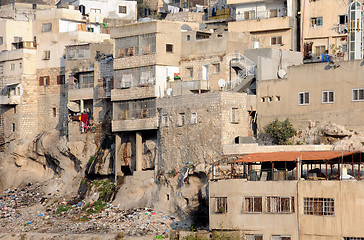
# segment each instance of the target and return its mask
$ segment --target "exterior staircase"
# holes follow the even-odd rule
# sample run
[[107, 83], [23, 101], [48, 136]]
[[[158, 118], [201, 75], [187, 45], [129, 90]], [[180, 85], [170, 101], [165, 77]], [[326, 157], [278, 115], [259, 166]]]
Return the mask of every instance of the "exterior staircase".
[[255, 79], [256, 69], [256, 64], [249, 59], [243, 55], [239, 53], [235, 53], [231, 55], [231, 67], [235, 70], [237, 74], [237, 78], [232, 80], [231, 81], [231, 82], [227, 84], [227, 90], [233, 91], [236, 92], [242, 92], [246, 91]]

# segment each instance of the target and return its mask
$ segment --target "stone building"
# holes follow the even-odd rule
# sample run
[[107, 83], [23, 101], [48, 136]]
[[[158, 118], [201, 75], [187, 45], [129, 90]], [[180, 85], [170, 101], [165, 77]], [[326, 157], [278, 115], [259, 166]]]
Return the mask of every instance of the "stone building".
[[163, 98], [157, 100], [157, 107], [159, 115], [158, 152], [159, 155], [156, 162], [156, 170], [171, 170], [175, 168], [180, 169], [187, 163], [212, 163], [211, 158], [215, 160], [220, 160], [222, 154], [222, 150], [224, 145], [236, 143], [236, 140], [242, 137], [248, 136], [249, 128], [249, 112], [247, 108], [247, 94], [221, 91], [211, 93], [197, 94]]

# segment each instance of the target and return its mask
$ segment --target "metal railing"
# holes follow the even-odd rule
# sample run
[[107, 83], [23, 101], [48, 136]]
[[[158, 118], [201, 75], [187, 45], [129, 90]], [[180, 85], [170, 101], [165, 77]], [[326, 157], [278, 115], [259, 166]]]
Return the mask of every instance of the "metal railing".
[[241, 69], [238, 71], [238, 75], [237, 78], [231, 80], [226, 86], [226, 90], [231, 90], [241, 83], [246, 79], [255, 77], [256, 71], [256, 64], [249, 59], [243, 55], [239, 53], [235, 53], [231, 54], [231, 67], [236, 66]]
[[272, 12], [270, 11], [264, 11], [254, 12], [256, 11], [243, 12], [242, 14], [238, 14], [235, 16], [235, 20], [238, 21], [242, 21], [255, 20], [272, 18], [285, 17], [287, 16], [287, 9], [283, 9], [283, 11]]

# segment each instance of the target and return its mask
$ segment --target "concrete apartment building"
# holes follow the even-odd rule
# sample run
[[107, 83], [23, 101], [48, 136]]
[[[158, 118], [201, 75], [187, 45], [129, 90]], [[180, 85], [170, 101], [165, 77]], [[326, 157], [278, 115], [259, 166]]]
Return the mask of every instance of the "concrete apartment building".
[[65, 85], [69, 80], [69, 76], [65, 76], [65, 64], [66, 58], [65, 46], [71, 44], [100, 42], [111, 37], [107, 34], [102, 34], [100, 29], [103, 21], [101, 14], [95, 13], [91, 13], [87, 16], [83, 16], [79, 10], [75, 10], [72, 5], [69, 9], [62, 8], [58, 9], [41, 11], [37, 12], [36, 30], [36, 37], [38, 46], [37, 51], [37, 58], [36, 62], [38, 82], [38, 108], [39, 120], [38, 124], [45, 130], [56, 129], [60, 131], [64, 134], [67, 130], [67, 90]]
[[320, 57], [327, 50], [330, 54], [342, 59], [348, 59], [346, 51], [347, 51], [348, 15], [348, 1], [337, 1], [301, 0], [301, 7], [300, 15], [301, 23], [300, 30], [301, 40], [301, 51], [306, 59], [313, 57]]
[[250, 154], [242, 157], [232, 163], [233, 174], [230, 179], [213, 178], [209, 184], [210, 229], [238, 230], [243, 232], [245, 239], [273, 240], [322, 239], [341, 239], [346, 240], [363, 238], [364, 232], [361, 226], [363, 219], [363, 195], [359, 189], [364, 188], [364, 183], [360, 180], [364, 171], [357, 171], [363, 160], [360, 152], [323, 151], [321, 152], [279, 152]]
[[88, 121], [92, 121], [92, 124], [97, 124], [103, 121], [105, 113], [109, 110], [112, 111], [110, 99], [113, 77], [113, 44], [111, 40], [106, 40], [101, 43], [86, 43], [66, 46], [66, 52], [65, 73], [68, 78], [67, 92], [68, 106], [68, 111], [72, 111], [72, 117], [68, 122], [68, 134], [70, 141], [80, 138], [86, 138], [81, 136], [81, 129], [79, 119], [73, 119], [79, 116], [87, 110], [92, 118]]
[[297, 129], [304, 129], [308, 126], [310, 121], [325, 122], [334, 122], [339, 125], [350, 127], [352, 129], [362, 129], [363, 109], [363, 93], [364, 83], [362, 78], [363, 74], [362, 60], [340, 61], [340, 67], [334, 68], [328, 63], [307, 64], [296, 66], [288, 67], [287, 77], [279, 79], [268, 79], [263, 81], [259, 81], [257, 87], [257, 100], [258, 122], [260, 129], [276, 118], [283, 120], [288, 117], [289, 119]]
[[227, 3], [234, 11], [232, 15], [235, 20], [228, 23], [228, 29], [229, 33], [234, 34], [245, 33], [249, 44], [249, 48], [273, 48], [297, 51], [298, 49], [298, 32], [296, 16], [297, 14], [297, 5], [296, 1], [288, 0], [268, 1], [252, 0], [228, 0]]
[[[181, 29], [182, 23], [178, 23], [163, 21], [154, 21], [150, 22], [133, 24], [111, 29], [111, 36], [115, 42], [114, 77], [114, 88], [111, 92], [111, 100], [113, 103], [113, 113], [112, 130], [116, 135], [116, 164], [122, 163], [129, 171], [139, 171], [150, 167], [142, 165], [143, 143], [148, 141], [151, 144], [156, 141], [157, 137], [158, 122], [156, 104], [156, 99], [165, 95], [167, 79], [174, 79], [175, 73], [179, 73], [179, 62], [181, 51]], [[197, 29], [198, 24], [194, 23], [188, 24]]]

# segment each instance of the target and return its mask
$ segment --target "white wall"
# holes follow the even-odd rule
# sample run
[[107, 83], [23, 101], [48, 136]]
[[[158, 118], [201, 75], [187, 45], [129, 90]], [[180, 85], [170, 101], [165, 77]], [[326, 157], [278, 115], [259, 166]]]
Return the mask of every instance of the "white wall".
[[[90, 13], [92, 8], [93, 9], [100, 9], [102, 14], [104, 18], [119, 18], [125, 20], [136, 20], [137, 14], [136, 16], [137, 10], [137, 2], [135, 1], [112, 0], [99, 0], [95, 1], [91, 0], [80, 0], [76, 2], [73, 4], [84, 5], [86, 9], [86, 14]], [[119, 12], [119, 6], [126, 6], [127, 8], [127, 12], [126, 14], [120, 13]]]
[[175, 66], [156, 66], [156, 96], [159, 97], [163, 97], [166, 89], [167, 76], [169, 76], [172, 80], [174, 76], [174, 73], [179, 73], [179, 67]]

